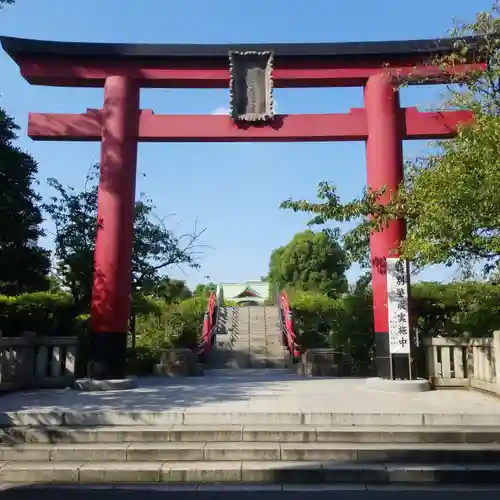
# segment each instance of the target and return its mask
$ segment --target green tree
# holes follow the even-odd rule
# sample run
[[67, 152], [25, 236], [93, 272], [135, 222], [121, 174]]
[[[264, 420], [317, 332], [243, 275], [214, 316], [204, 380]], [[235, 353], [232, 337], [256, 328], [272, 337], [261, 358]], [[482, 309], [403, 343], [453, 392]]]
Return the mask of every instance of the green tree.
[[[90, 169], [85, 181], [84, 189], [79, 192], [71, 187], [65, 187], [55, 179], [49, 179], [48, 184], [57, 192], [44, 207], [55, 225], [55, 251], [59, 268], [59, 275], [63, 285], [69, 287], [73, 295], [77, 309], [81, 311], [88, 311], [92, 286], [93, 258], [97, 225], [97, 199], [99, 170], [97, 164]], [[140, 200], [136, 201], [135, 213], [132, 269], [132, 293], [142, 293], [142, 288], [147, 293], [153, 293], [157, 285], [165, 278], [164, 273], [171, 266], [183, 264], [195, 268], [199, 267], [197, 260], [203, 246], [198, 243], [205, 230], [199, 231], [195, 230], [193, 234], [177, 236], [166, 227], [164, 219], [156, 217], [154, 213], [155, 208], [151, 201], [142, 195]]]
[[[498, 265], [500, 253], [500, 175], [500, 35], [499, 5], [497, 1], [491, 12], [478, 14], [474, 23], [457, 26], [452, 34], [458, 37], [455, 54], [433, 61], [437, 64], [450, 65], [470, 57], [488, 62], [485, 72], [473, 72], [466, 76], [461, 75], [453, 82], [443, 108], [472, 109], [476, 115], [474, 123], [460, 128], [454, 140], [437, 141], [427, 155], [406, 162], [405, 182], [387, 205], [379, 203], [380, 195], [385, 191], [372, 192], [365, 190], [360, 197], [343, 205], [334, 187], [325, 182], [321, 183], [318, 190], [319, 203], [287, 200], [281, 207], [313, 213], [312, 224], [330, 221], [359, 221], [358, 226], [345, 237], [346, 246], [355, 259], [366, 257], [369, 234], [371, 230], [382, 231], [392, 219], [405, 218], [407, 222], [407, 235], [400, 248], [403, 257], [413, 261], [417, 268], [439, 263], [449, 265], [470, 265], [479, 262], [485, 263], [485, 272]], [[472, 52], [463, 41], [465, 35], [480, 35], [477, 46]]]
[[41, 228], [42, 216], [39, 207], [40, 198], [33, 188], [38, 167], [35, 161], [31, 156], [14, 145], [13, 141], [17, 138], [16, 132], [19, 128], [11, 118], [0, 107], [0, 191], [2, 195], [0, 201], [0, 222], [1, 226], [0, 243], [0, 294], [14, 294], [44, 289], [49, 287], [47, 276], [50, 268], [49, 252], [38, 246], [38, 238], [44, 235]]
[[217, 285], [211, 282], [210, 282], [206, 284], [197, 284], [195, 288], [194, 295], [197, 297], [207, 297], [209, 296], [211, 292], [215, 292], [217, 288]]
[[186, 285], [185, 281], [181, 280], [164, 277], [158, 281], [152, 292], [152, 294], [158, 298], [163, 300], [168, 303], [176, 302], [180, 302], [189, 298], [193, 295], [190, 289]]
[[3, 9], [4, 5], [9, 4], [14, 4], [15, 2], [15, 0], [0, 0], [0, 10]]
[[310, 230], [296, 234], [290, 243], [273, 251], [270, 258], [269, 271], [269, 278], [270, 286], [274, 289], [287, 286], [304, 291], [314, 291], [334, 297], [347, 291], [349, 285], [345, 274], [350, 265], [348, 259], [338, 240], [339, 236], [338, 231], [330, 231], [314, 232]]

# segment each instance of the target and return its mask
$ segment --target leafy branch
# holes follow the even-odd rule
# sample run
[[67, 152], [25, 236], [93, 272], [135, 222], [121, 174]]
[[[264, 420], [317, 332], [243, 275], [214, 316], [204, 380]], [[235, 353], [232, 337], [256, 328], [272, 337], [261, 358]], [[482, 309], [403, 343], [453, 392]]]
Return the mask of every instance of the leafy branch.
[[[83, 191], [77, 191], [71, 187], [65, 187], [55, 179], [49, 179], [48, 183], [56, 193], [43, 207], [53, 221], [55, 228], [55, 250], [60, 278], [64, 286], [68, 287], [72, 292], [77, 308], [82, 311], [88, 310], [92, 288], [93, 258], [95, 246], [95, 235], [98, 228], [97, 209], [99, 166], [94, 164], [87, 174]], [[199, 268], [198, 259], [207, 246], [202, 244], [201, 239], [206, 229], [199, 230], [195, 225], [194, 232], [176, 236], [165, 224], [166, 219], [155, 215], [155, 205], [142, 193], [141, 198], [135, 203], [131, 294], [144, 287], [150, 289], [164, 277], [163, 272], [173, 265], [187, 265], [194, 268]]]
[[[393, 194], [383, 189], [376, 191], [364, 190], [360, 196], [346, 203], [342, 203], [334, 186], [322, 181], [318, 188], [318, 202], [288, 200], [280, 204], [282, 208], [311, 213], [312, 217], [310, 224], [325, 224], [329, 222], [357, 222], [357, 227], [344, 235], [346, 247], [354, 260], [366, 261], [369, 237], [372, 231], [383, 231], [392, 221], [405, 218], [407, 234], [399, 249], [402, 256], [412, 261], [416, 270], [435, 264], [456, 265], [469, 268], [480, 261], [486, 274], [500, 263], [500, 178], [498, 174], [500, 166], [500, 2], [496, 1], [490, 12], [479, 13], [474, 22], [455, 26], [451, 34], [457, 38], [454, 53], [428, 61], [433, 65], [440, 65], [444, 69], [456, 64], [486, 61], [485, 70], [450, 76], [451, 81], [446, 99], [442, 103], [443, 109], [472, 109], [475, 114], [474, 123], [458, 128], [456, 137], [450, 140], [434, 142], [428, 155], [407, 160], [405, 166], [405, 180]], [[475, 43], [470, 45], [471, 35]]]

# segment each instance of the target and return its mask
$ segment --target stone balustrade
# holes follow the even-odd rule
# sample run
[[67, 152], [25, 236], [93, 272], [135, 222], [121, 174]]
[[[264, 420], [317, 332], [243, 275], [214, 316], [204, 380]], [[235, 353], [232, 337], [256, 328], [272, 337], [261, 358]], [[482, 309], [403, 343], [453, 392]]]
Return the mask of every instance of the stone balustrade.
[[75, 364], [77, 349], [77, 337], [44, 337], [38, 336], [33, 332], [26, 332], [20, 337], [0, 337], [0, 392], [30, 388], [53, 388], [64, 387], [72, 385], [75, 375]]
[[466, 339], [446, 338], [431, 338], [424, 341], [426, 348], [426, 358], [429, 377], [434, 387], [466, 387], [485, 391], [500, 395], [500, 331], [496, 331], [492, 337]]

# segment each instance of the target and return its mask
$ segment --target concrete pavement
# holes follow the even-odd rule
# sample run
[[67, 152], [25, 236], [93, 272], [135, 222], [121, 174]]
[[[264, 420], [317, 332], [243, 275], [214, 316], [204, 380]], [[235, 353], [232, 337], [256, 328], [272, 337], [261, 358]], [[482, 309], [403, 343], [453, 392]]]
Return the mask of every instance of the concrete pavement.
[[[0, 397], [0, 422], [4, 445], [0, 459], [0, 478], [5, 482], [121, 483], [148, 483], [163, 488], [157, 483], [231, 483], [240, 487], [248, 483], [258, 484], [305, 483], [320, 485], [328, 483], [356, 485], [362, 483], [423, 484], [475, 483], [490, 484], [499, 480], [499, 454], [500, 400], [478, 392], [462, 391], [440, 391], [417, 393], [392, 393], [373, 390], [361, 379], [310, 379], [275, 370], [238, 370], [212, 373], [200, 378], [158, 378], [141, 380], [137, 389], [96, 393], [66, 390], [26, 391]], [[121, 495], [135, 495], [115, 489]]]
[[321, 425], [500, 425], [500, 399], [479, 392], [455, 390], [448, 390], [406, 394], [376, 391], [368, 388], [364, 379], [337, 379], [303, 378], [277, 370], [253, 371], [249, 369], [195, 378], [141, 378], [137, 389], [94, 393], [69, 389], [26, 391], [3, 395], [0, 399], [0, 425], [163, 425], [236, 424]]

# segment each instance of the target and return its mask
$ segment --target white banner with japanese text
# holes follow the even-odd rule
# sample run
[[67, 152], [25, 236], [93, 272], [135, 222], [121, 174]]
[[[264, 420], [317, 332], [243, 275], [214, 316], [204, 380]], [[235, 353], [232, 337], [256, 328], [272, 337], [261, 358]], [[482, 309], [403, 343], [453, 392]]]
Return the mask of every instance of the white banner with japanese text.
[[410, 334], [409, 301], [408, 293], [409, 281], [409, 265], [407, 261], [396, 258], [387, 258], [387, 286], [388, 300], [387, 304], [389, 324], [389, 341], [391, 354], [410, 354]]

